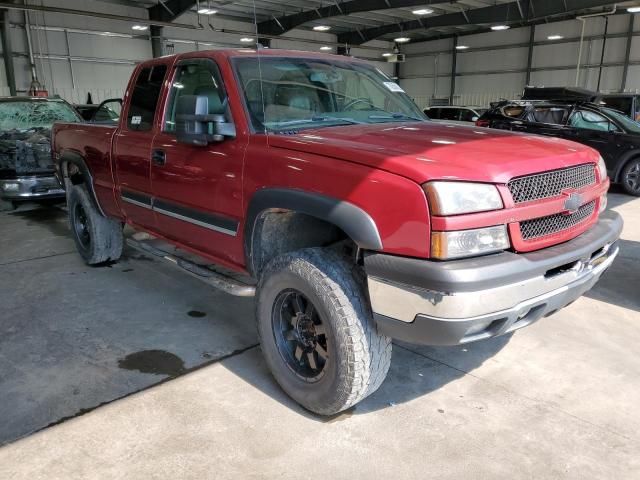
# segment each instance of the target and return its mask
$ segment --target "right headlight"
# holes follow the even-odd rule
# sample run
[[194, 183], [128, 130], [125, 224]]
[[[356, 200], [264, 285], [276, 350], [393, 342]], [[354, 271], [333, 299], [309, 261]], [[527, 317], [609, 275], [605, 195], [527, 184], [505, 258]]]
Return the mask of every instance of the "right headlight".
[[425, 184], [423, 187], [426, 193], [432, 213], [436, 216], [456, 215], [470, 213], [502, 209], [503, 205], [502, 199], [496, 186], [490, 184], [452, 181], [435, 181]]
[[606, 180], [608, 176], [606, 164], [605, 164], [604, 160], [601, 155], [598, 162], [598, 166], [597, 166], [599, 174], [599, 178], [600, 182], [602, 182]]
[[509, 248], [510, 244], [506, 225], [500, 225], [491, 227], [469, 230], [432, 232], [431, 241], [431, 258], [443, 260], [474, 256], [486, 254], [501, 251]]

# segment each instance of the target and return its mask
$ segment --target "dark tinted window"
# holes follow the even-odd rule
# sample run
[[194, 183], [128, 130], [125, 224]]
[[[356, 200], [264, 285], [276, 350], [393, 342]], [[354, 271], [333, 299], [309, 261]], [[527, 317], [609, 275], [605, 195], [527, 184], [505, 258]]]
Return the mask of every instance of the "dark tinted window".
[[430, 119], [439, 119], [440, 117], [440, 110], [442, 109], [436, 108], [431, 108], [425, 111], [425, 112]]
[[478, 119], [479, 115], [474, 112], [473, 110], [463, 109], [461, 111], [460, 120], [463, 121], [468, 122], [472, 122]]
[[632, 97], [628, 96], [622, 96], [620, 97], [605, 97], [601, 100], [605, 105], [615, 110], [621, 111], [627, 115], [632, 116]]
[[458, 121], [460, 118], [460, 110], [456, 108], [443, 108], [440, 115], [439, 119], [445, 120]]
[[154, 116], [161, 91], [162, 85], [167, 69], [166, 65], [158, 65], [151, 68], [145, 68], [141, 70], [138, 76], [131, 96], [130, 105], [127, 118], [127, 127], [132, 130], [147, 131], [152, 129]]
[[559, 125], [565, 125], [568, 115], [568, 108], [549, 106], [540, 106], [533, 109], [530, 120], [539, 123]]

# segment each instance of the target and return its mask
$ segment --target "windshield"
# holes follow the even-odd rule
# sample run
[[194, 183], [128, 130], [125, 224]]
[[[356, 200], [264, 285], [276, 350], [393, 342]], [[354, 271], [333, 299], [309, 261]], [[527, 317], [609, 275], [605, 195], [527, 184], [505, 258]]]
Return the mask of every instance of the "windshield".
[[640, 134], [640, 123], [634, 121], [628, 117], [614, 110], [607, 108], [603, 108], [603, 111], [615, 120], [619, 122], [627, 133], [633, 133]]
[[0, 102], [0, 131], [15, 130], [27, 130], [37, 128], [50, 128], [55, 121], [78, 122], [81, 120], [77, 113], [67, 104], [61, 101], [43, 101], [39, 100], [33, 101], [26, 100], [20, 101]]
[[234, 63], [242, 86], [253, 125], [256, 130], [276, 131], [350, 124], [366, 124], [405, 121], [428, 121], [426, 117], [402, 89], [377, 69], [363, 64], [331, 60], [267, 57], [237, 58]]

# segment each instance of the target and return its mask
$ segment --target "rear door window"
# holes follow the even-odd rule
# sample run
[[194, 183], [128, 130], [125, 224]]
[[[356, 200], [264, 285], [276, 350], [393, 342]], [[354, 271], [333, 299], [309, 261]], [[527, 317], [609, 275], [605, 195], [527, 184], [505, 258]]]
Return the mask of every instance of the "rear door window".
[[551, 106], [540, 106], [534, 108], [530, 114], [532, 121], [539, 123], [558, 125], [565, 125], [568, 117], [568, 110], [567, 108]]
[[153, 127], [153, 122], [155, 114], [162, 88], [163, 81], [167, 71], [167, 65], [154, 65], [156, 66], [144, 68], [140, 71], [136, 80], [132, 93], [127, 118], [127, 126], [129, 130], [144, 131], [150, 131]]

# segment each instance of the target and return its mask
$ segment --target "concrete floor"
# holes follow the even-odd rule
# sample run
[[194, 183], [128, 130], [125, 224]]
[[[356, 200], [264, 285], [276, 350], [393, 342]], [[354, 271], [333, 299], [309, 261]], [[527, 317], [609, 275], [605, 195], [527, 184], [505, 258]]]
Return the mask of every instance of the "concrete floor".
[[430, 348], [396, 344], [390, 376], [379, 391], [352, 410], [330, 420], [311, 416], [289, 400], [272, 380], [263, 363], [255, 335], [252, 301], [224, 295], [158, 262], [129, 251], [121, 263], [99, 269], [84, 266], [68, 234], [63, 211], [53, 208], [0, 214], [0, 445], [0, 479], [282, 478], [513, 478], [640, 479], [640, 355], [640, 200], [614, 193], [609, 202], [626, 220], [621, 256], [594, 290], [565, 310], [511, 336], [455, 348]]

